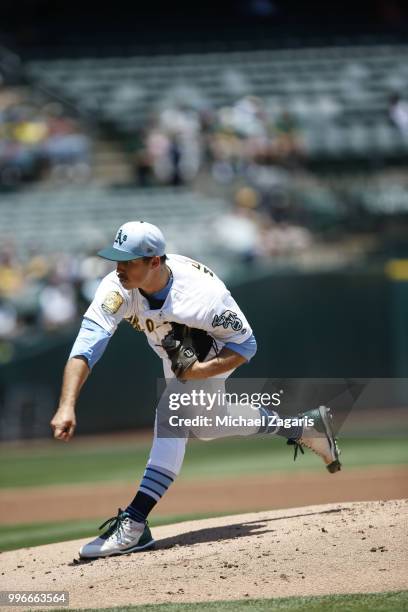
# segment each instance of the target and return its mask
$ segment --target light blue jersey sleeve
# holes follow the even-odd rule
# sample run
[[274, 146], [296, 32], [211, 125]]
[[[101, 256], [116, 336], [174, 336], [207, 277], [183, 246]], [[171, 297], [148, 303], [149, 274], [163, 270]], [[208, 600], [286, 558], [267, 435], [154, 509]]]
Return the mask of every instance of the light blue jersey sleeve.
[[91, 370], [103, 354], [107, 346], [112, 335], [95, 322], [85, 317], [83, 320], [77, 337], [72, 348], [69, 358], [80, 356], [85, 357]]
[[237, 353], [238, 353], [242, 356], [249, 362], [250, 360], [255, 354], [257, 350], [257, 343], [254, 334], [253, 334], [242, 343], [241, 344], [235, 343], [230, 342], [225, 344], [225, 348], [226, 347]]

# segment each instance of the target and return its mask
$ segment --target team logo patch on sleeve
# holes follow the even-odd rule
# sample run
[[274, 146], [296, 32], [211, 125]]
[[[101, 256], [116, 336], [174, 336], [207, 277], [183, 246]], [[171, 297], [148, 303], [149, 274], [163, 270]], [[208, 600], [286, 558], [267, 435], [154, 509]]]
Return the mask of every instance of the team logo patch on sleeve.
[[115, 314], [119, 309], [123, 303], [123, 298], [118, 291], [110, 291], [106, 296], [102, 305], [102, 310], [109, 314]]
[[230, 310], [226, 310], [220, 315], [215, 315], [212, 322], [212, 327], [216, 327], [221, 326], [225, 329], [231, 327], [235, 331], [239, 331], [243, 329], [243, 324], [240, 318], [238, 318], [237, 313]]

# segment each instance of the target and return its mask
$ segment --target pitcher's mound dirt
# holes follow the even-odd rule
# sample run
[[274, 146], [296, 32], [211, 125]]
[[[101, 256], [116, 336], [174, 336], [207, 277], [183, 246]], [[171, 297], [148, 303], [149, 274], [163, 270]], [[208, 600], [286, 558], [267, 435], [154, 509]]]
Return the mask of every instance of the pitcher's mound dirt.
[[100, 608], [120, 605], [171, 602], [186, 602], [231, 599], [403, 590], [408, 588], [407, 512], [408, 500], [343, 503], [270, 511], [180, 523], [155, 529], [156, 550], [82, 563], [73, 562], [84, 539], [3, 553], [2, 558], [1, 590], [68, 590], [70, 595], [70, 608]]

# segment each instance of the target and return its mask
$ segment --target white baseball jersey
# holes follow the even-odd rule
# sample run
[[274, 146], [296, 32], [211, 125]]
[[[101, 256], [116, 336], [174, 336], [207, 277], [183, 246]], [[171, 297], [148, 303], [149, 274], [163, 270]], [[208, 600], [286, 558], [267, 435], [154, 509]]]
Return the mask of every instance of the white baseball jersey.
[[[173, 322], [204, 330], [215, 340], [218, 352], [228, 342], [240, 344], [252, 336], [252, 330], [245, 317], [223, 282], [203, 264], [180, 255], [170, 254], [166, 261], [173, 274], [173, 282], [169, 292], [161, 308], [152, 310], [147, 299], [137, 289], [129, 290], [124, 289], [114, 271], [105, 276], [97, 289], [95, 297], [84, 316], [94, 321], [112, 335], [115, 331], [120, 321], [124, 319], [131, 324], [134, 329], [145, 333], [149, 344], [162, 360], [166, 377], [171, 376], [170, 361], [165, 350], [161, 346], [162, 341], [171, 328]], [[210, 358], [215, 354], [212, 350], [206, 358]]]

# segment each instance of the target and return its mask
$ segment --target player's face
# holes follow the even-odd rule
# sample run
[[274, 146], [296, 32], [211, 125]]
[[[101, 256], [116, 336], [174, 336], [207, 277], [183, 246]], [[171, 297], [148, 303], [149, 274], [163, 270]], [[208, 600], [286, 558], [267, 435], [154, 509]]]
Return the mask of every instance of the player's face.
[[117, 275], [123, 287], [127, 290], [138, 288], [143, 288], [149, 285], [155, 270], [157, 269], [157, 264], [160, 264], [160, 260], [157, 256], [147, 261], [142, 260], [144, 259], [138, 259], [121, 262], [117, 262]]

